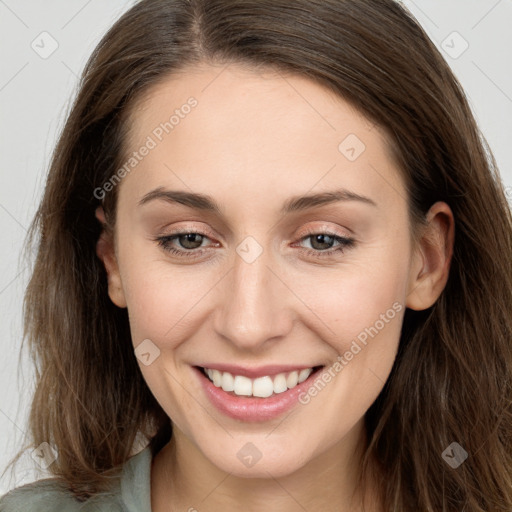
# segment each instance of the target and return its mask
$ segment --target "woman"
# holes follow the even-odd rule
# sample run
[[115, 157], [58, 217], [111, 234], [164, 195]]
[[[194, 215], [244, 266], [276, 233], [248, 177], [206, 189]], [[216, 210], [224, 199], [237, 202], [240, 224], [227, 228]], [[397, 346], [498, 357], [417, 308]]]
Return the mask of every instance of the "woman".
[[[26, 333], [39, 363], [38, 386], [31, 409], [31, 447], [39, 450], [55, 478], [16, 489], [0, 500], [0, 510], [197, 510], [468, 511], [509, 510], [512, 505], [510, 434], [512, 221], [496, 168], [457, 80], [419, 25], [402, 6], [392, 0], [253, 1], [143, 0], [124, 15], [101, 41], [85, 69], [80, 90], [55, 151], [44, 195], [30, 234], [41, 235], [34, 272], [26, 293]], [[150, 442], [141, 452], [136, 441], [139, 434]]]

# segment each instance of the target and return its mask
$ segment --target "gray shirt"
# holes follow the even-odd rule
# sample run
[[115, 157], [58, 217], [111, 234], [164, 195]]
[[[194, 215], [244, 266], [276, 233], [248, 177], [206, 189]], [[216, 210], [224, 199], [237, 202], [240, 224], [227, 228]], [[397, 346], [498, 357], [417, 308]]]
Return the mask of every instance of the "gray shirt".
[[15, 488], [0, 498], [0, 512], [140, 512], [151, 512], [150, 484], [152, 455], [149, 446], [136, 455], [131, 457], [123, 466], [120, 483], [111, 493], [95, 497], [83, 502], [77, 501], [72, 494], [53, 478], [45, 479]]

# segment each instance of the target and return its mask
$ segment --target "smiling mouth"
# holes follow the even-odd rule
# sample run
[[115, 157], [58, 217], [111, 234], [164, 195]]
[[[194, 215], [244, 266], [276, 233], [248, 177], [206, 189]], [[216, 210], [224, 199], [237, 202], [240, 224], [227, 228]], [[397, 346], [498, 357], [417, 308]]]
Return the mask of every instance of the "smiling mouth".
[[254, 397], [265, 398], [282, 393], [294, 388], [325, 367], [323, 365], [281, 373], [270, 376], [264, 376], [252, 379], [243, 375], [236, 375], [226, 371], [222, 371], [201, 367], [197, 367], [216, 387], [220, 388], [227, 393], [233, 396]]

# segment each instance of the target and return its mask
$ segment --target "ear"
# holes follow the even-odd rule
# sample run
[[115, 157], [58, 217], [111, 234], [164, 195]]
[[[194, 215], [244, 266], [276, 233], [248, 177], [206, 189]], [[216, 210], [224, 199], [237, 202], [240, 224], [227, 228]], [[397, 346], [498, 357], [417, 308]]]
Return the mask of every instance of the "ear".
[[436, 202], [430, 209], [426, 216], [427, 225], [423, 230], [414, 252], [412, 263], [410, 269], [406, 306], [414, 310], [425, 310], [434, 304], [441, 294], [448, 280], [450, 265], [453, 253], [454, 235], [455, 230], [453, 213], [448, 205], [443, 202]]
[[122, 308], [127, 306], [122, 285], [117, 259], [114, 246], [113, 233], [108, 229], [103, 208], [100, 205], [96, 210], [95, 215], [102, 225], [103, 229], [96, 245], [96, 253], [105, 266], [108, 280], [108, 294], [113, 303]]

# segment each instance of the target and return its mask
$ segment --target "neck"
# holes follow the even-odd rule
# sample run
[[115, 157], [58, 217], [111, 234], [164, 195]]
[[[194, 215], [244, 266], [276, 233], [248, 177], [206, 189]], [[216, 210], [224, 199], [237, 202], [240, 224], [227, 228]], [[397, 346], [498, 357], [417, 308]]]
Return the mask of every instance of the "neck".
[[[243, 509], [252, 512], [270, 511], [291, 512], [306, 510], [317, 510], [343, 512], [359, 512], [362, 508], [362, 492], [357, 487], [357, 479], [362, 454], [366, 445], [364, 429], [356, 428], [348, 435], [358, 442], [348, 442], [345, 438], [339, 443], [295, 471], [283, 477], [277, 478], [268, 473], [268, 478], [244, 478], [222, 471], [208, 460], [202, 453], [175, 425], [172, 439], [155, 457], [152, 464], [151, 487], [152, 512], [158, 512], [206, 510], [210, 512], [238, 512], [243, 504]], [[368, 483], [366, 494], [366, 512], [382, 512], [375, 493], [376, 486]]]

